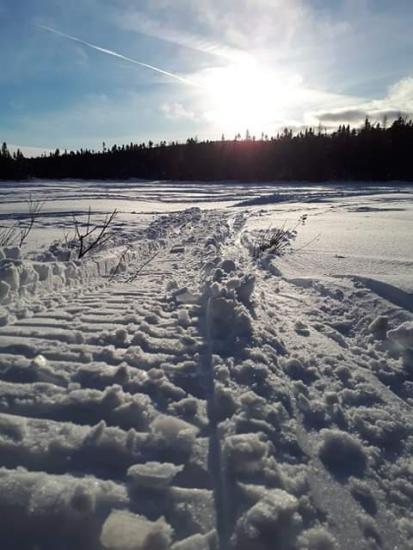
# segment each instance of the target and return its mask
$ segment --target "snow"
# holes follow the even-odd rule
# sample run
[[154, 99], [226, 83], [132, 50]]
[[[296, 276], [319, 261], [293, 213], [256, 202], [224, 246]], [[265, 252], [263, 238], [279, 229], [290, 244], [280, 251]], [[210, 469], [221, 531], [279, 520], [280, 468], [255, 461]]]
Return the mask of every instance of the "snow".
[[301, 518], [298, 512], [298, 502], [295, 497], [279, 489], [275, 489], [270, 491], [244, 514], [237, 522], [233, 539], [233, 547], [240, 550], [246, 550], [263, 547], [264, 548], [272, 546], [282, 550], [287, 549], [292, 546], [297, 533], [300, 532], [301, 522]]
[[403, 323], [397, 327], [392, 330], [388, 331], [387, 336], [389, 339], [402, 349], [413, 349], [413, 321], [408, 321]]
[[[24, 215], [27, 194], [46, 202], [33, 234], [21, 249], [13, 245], [0, 248], [0, 547], [4, 548], [238, 550], [335, 550], [411, 548], [413, 515], [413, 301], [413, 187], [395, 182], [392, 186], [352, 184], [270, 184], [130, 182], [44, 182], [4, 183], [0, 188], [0, 223], [5, 224]], [[62, 235], [72, 231], [72, 213], [84, 221], [90, 203], [96, 221], [117, 207], [120, 212], [109, 241], [79, 260], [75, 245]], [[281, 256], [253, 251], [271, 226], [298, 231], [290, 253]]]
[[152, 522], [141, 516], [123, 511], [115, 511], [110, 514], [103, 527], [101, 538], [102, 547], [106, 550], [144, 550], [148, 548], [155, 550], [167, 550], [170, 545], [172, 528], [162, 519], [155, 522]]
[[130, 480], [131, 485], [135, 487], [143, 487], [157, 489], [163, 489], [169, 486], [174, 477], [183, 469], [183, 466], [177, 466], [167, 463], [149, 462], [147, 463], [133, 466], [128, 469], [127, 474]]
[[353, 435], [337, 430], [323, 430], [320, 432], [321, 442], [319, 450], [319, 455], [321, 459], [331, 471], [338, 474], [357, 473], [362, 474], [367, 466], [368, 456], [361, 443]]
[[248, 433], [250, 434], [234, 435], [226, 438], [223, 448], [224, 465], [228, 472], [241, 472], [248, 471], [260, 468], [260, 461], [267, 453], [267, 444], [261, 440], [259, 434]]

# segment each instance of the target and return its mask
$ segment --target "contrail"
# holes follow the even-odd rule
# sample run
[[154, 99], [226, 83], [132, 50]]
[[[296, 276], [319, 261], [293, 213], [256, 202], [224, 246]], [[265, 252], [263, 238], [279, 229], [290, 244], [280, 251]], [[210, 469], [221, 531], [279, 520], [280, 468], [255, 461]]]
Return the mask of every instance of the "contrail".
[[116, 52], [96, 45], [86, 41], [44, 25], [37, 25], [39, 28], [76, 42], [98, 51], [134, 64], [151, 70], [163, 75], [167, 76], [173, 79], [194, 87], [202, 87], [200, 84], [192, 80], [170, 72], [149, 64], [139, 61]]

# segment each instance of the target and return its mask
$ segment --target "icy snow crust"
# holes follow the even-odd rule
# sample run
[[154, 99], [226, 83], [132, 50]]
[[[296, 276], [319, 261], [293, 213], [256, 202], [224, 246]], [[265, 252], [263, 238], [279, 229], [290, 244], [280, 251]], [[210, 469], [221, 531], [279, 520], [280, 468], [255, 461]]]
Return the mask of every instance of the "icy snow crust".
[[[328, 274], [317, 263], [317, 242], [286, 258], [251, 257], [250, 244], [267, 223], [295, 219], [304, 211], [310, 214], [302, 239], [309, 240], [320, 215], [326, 224], [332, 208], [342, 230], [357, 204], [370, 209], [358, 211], [363, 228], [392, 205], [404, 226], [406, 240], [411, 239], [411, 191], [404, 187], [401, 194], [372, 188], [355, 198], [356, 188], [281, 188], [284, 199], [274, 206], [274, 189], [217, 186], [223, 202], [212, 205], [213, 193], [205, 186], [162, 187], [164, 194], [156, 195], [155, 184], [129, 182], [126, 186], [87, 184], [84, 194], [101, 194], [103, 212], [109, 199], [131, 201], [130, 211], [123, 211], [112, 243], [79, 261], [60, 244], [19, 251], [12, 247], [0, 250], [0, 547], [5, 549], [172, 550], [329, 550], [412, 549], [413, 542], [413, 318], [408, 281], [413, 249], [398, 241], [393, 244], [403, 268], [390, 280], [357, 267], [356, 252], [343, 240], [352, 259], [352, 272], [339, 271], [339, 258]], [[38, 183], [36, 193], [55, 192], [39, 233], [44, 244], [59, 201], [63, 212], [81, 184]], [[14, 194], [7, 186], [1, 189], [4, 199], [14, 196], [15, 202], [0, 205], [3, 219], [11, 214], [23, 195], [22, 187]], [[383, 265], [398, 267], [387, 237], [383, 238]], [[132, 199], [139, 192], [147, 195], [146, 214]], [[208, 208], [187, 207], [202, 195]], [[159, 197], [168, 203], [168, 213], [153, 213], [160, 208]], [[328, 257], [330, 234], [322, 242]], [[306, 196], [306, 207], [296, 201]], [[247, 206], [232, 206], [246, 199]]]

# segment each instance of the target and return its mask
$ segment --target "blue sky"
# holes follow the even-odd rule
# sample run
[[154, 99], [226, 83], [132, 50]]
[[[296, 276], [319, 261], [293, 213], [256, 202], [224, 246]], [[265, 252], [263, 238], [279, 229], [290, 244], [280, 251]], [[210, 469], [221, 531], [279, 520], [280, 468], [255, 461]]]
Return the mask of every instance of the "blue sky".
[[358, 126], [366, 114], [380, 121], [386, 113], [390, 121], [398, 112], [413, 113], [413, 2], [408, 0], [38, 0], [0, 0], [0, 140], [25, 148], [100, 148], [104, 140], [107, 144], [154, 140], [182, 140], [196, 135], [202, 138], [219, 138], [223, 132], [229, 139], [248, 128], [252, 134], [273, 133], [285, 125], [296, 127], [321, 124], [328, 128], [346, 121]]

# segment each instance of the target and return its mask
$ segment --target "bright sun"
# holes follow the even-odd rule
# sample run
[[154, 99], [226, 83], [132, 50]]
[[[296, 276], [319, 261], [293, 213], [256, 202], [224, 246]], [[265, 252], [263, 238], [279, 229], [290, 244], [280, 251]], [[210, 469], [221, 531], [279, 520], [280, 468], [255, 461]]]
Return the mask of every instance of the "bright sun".
[[265, 131], [271, 121], [282, 117], [292, 101], [297, 82], [276, 76], [273, 71], [259, 66], [255, 62], [250, 61], [226, 67], [210, 69], [204, 73], [204, 86], [207, 91], [207, 105], [208, 119], [227, 132], [242, 132], [248, 129], [252, 132]]

